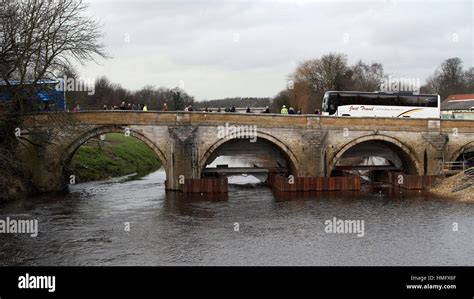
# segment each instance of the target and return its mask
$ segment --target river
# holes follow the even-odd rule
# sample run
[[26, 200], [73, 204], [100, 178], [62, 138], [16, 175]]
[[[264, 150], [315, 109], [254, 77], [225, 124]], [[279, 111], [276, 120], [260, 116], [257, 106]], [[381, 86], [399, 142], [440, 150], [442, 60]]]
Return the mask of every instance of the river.
[[[370, 188], [362, 192], [303, 194], [281, 194], [241, 177], [232, 179], [228, 195], [209, 197], [198, 195], [192, 197], [177, 193], [166, 193], [164, 189], [165, 172], [160, 170], [140, 179], [130, 180], [122, 178], [74, 185], [67, 194], [41, 196], [0, 205], [0, 219], [11, 218], [38, 219], [39, 233], [37, 237], [21, 234], [0, 234], [0, 264], [6, 265], [256, 265], [474, 265], [474, 205], [434, 197], [428, 194], [395, 190], [385, 186]], [[364, 220], [365, 236], [359, 237], [355, 234], [332, 234], [325, 231], [325, 221], [334, 218]], [[459, 231], [453, 231], [455, 221]]]

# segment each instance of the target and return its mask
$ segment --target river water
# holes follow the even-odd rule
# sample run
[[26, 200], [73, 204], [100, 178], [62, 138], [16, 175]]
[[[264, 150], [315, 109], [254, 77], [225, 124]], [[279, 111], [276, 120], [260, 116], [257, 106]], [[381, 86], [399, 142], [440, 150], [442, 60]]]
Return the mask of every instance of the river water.
[[[373, 187], [361, 192], [304, 194], [281, 194], [261, 185], [250, 183], [248, 178], [232, 178], [228, 195], [210, 198], [199, 194], [192, 197], [176, 193], [166, 193], [164, 189], [165, 175], [163, 169], [142, 178], [134, 180], [116, 179], [72, 185], [69, 194], [43, 196], [0, 205], [0, 218], [38, 219], [39, 233], [37, 237], [21, 234], [0, 234], [0, 265], [242, 265], [474, 265], [474, 204], [456, 202], [417, 192], [402, 192], [385, 187]], [[364, 220], [364, 236], [359, 237], [355, 234], [327, 234], [325, 222], [334, 218], [349, 220]], [[455, 221], [459, 231], [453, 231]]]

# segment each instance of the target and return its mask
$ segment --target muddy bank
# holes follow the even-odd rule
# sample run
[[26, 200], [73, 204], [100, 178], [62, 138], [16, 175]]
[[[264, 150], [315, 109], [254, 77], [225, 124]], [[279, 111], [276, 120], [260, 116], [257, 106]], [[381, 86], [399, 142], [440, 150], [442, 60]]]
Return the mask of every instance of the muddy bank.
[[33, 191], [25, 179], [17, 175], [13, 175], [8, 173], [3, 173], [5, 174], [0, 175], [0, 201], [5, 201], [16, 200], [24, 198], [31, 194]]
[[[464, 171], [453, 176], [445, 178], [440, 179], [436, 182], [434, 186], [430, 191], [435, 194], [443, 196], [451, 197], [457, 200], [468, 202], [474, 202], [474, 174], [470, 175], [465, 173]], [[474, 173], [474, 168], [469, 169]]]

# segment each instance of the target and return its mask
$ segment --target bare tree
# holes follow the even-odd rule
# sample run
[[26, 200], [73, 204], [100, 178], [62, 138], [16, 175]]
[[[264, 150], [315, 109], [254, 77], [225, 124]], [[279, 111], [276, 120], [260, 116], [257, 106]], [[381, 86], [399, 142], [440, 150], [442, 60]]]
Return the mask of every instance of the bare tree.
[[65, 66], [70, 65], [73, 60], [82, 63], [93, 60], [97, 57], [107, 57], [103, 45], [99, 42], [102, 36], [99, 24], [92, 18], [85, 16], [87, 5], [80, 0], [44, 1], [36, 0], [28, 1], [3, 1], [5, 14], [0, 24], [4, 37], [2, 52], [2, 56], [7, 58], [2, 65], [1, 74], [3, 80], [18, 79], [21, 83], [25, 80], [37, 80], [55, 76], [54, 71], [61, 70]]
[[446, 60], [442, 63], [440, 67], [441, 71], [441, 78], [442, 88], [440, 91], [443, 95], [444, 98], [448, 96], [452, 93], [456, 93], [460, 91], [462, 92], [464, 88], [464, 75], [462, 61], [460, 58], [454, 57], [456, 58], [450, 58]]
[[449, 95], [470, 92], [474, 92], [473, 87], [473, 68], [471, 68], [466, 71], [463, 70], [463, 61], [459, 58], [455, 57], [444, 60], [435, 71], [427, 80], [425, 85], [421, 89], [422, 92], [439, 93], [442, 99], [446, 99]]
[[[30, 99], [36, 93], [38, 82], [44, 79], [52, 79], [56, 77], [66, 69], [72, 69], [72, 61], [82, 63], [93, 60], [97, 57], [107, 57], [102, 44], [100, 42], [102, 35], [99, 24], [94, 20], [84, 15], [88, 6], [79, 0], [45, 1], [36, 0], [24, 1], [6, 1], [1, 2], [3, 13], [0, 20], [0, 30], [2, 38], [0, 53], [0, 79], [4, 82], [6, 91], [11, 95], [12, 100], [6, 112], [17, 114], [37, 110], [36, 103]], [[13, 79], [16, 84], [11, 84]]]
[[[45, 134], [33, 134], [32, 138], [15, 138], [14, 129], [21, 126], [21, 117], [23, 113], [36, 110], [31, 99], [36, 92], [37, 85], [44, 79], [53, 79], [66, 68], [71, 66], [73, 62], [83, 63], [107, 57], [101, 42], [102, 34], [99, 24], [93, 19], [85, 15], [88, 6], [80, 0], [70, 0], [52, 1], [30, 0], [20, 1], [2, 0], [0, 4], [0, 77], [2, 91], [11, 94], [11, 101], [4, 103], [0, 112], [0, 138], [3, 142], [0, 146], [0, 167], [12, 175], [18, 172], [14, 156], [18, 141], [31, 143], [37, 146], [42, 146], [54, 137], [44, 138]], [[58, 116], [57, 122], [71, 124], [69, 120]]]
[[299, 82], [304, 81], [311, 85], [314, 90], [336, 90], [341, 89], [350, 77], [351, 73], [350, 69], [347, 65], [347, 58], [345, 54], [329, 53], [331, 54], [324, 55], [319, 59], [308, 60], [301, 63], [299, 65], [295, 71], [291, 76], [295, 82]]
[[430, 93], [434, 94], [437, 93], [441, 90], [442, 84], [441, 76], [439, 70], [436, 70], [433, 75], [429, 76], [426, 80], [426, 83], [419, 89], [423, 93]]
[[273, 112], [279, 113], [283, 105], [289, 106], [290, 100], [289, 90], [287, 89], [285, 89], [281, 91], [273, 98], [271, 106], [272, 113]]
[[471, 67], [466, 71], [464, 75], [465, 87], [465, 92], [468, 93], [474, 93], [474, 67]]
[[323, 96], [326, 91], [333, 90], [377, 90], [383, 77], [383, 68], [381, 64], [375, 63], [368, 65], [360, 61], [353, 67], [348, 66], [346, 54], [331, 53], [320, 57], [322, 58], [308, 60], [300, 63], [296, 69], [288, 78], [294, 82], [293, 88], [289, 90], [290, 104], [295, 107], [300, 108], [307, 113], [312, 113], [316, 109], [320, 109]]
[[353, 84], [351, 89], [357, 91], [374, 91], [379, 90], [383, 79], [384, 73], [382, 64], [378, 63], [373, 63], [370, 65], [365, 63], [360, 59], [352, 68], [353, 73], [352, 78]]

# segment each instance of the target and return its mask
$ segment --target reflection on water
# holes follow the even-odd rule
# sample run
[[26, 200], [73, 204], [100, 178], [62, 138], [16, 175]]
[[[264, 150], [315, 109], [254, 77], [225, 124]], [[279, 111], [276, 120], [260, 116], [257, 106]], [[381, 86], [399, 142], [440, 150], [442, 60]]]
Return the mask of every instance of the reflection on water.
[[[267, 155], [246, 154], [242, 154], [238, 156], [219, 156], [206, 167], [209, 168], [215, 168], [219, 165], [226, 165], [229, 167], [257, 167], [264, 168], [268, 167], [270, 168], [279, 167], [276, 159], [272, 158]], [[244, 175], [238, 175], [228, 176], [228, 180], [229, 184], [240, 185], [262, 185], [267, 178], [267, 174], [260, 174], [260, 178], [252, 175], [242, 174]]]
[[257, 154], [241, 154], [237, 156], [219, 156], [206, 167], [215, 167], [220, 164], [225, 164], [231, 167], [254, 167], [256, 166], [264, 168], [267, 167], [279, 167], [278, 163], [283, 164], [277, 159], [267, 155]]
[[[266, 187], [253, 184], [230, 186], [228, 194], [215, 196], [166, 193], [164, 189], [165, 173], [161, 170], [138, 180], [118, 180], [86, 183], [72, 186], [70, 194], [44, 196], [0, 205], [0, 218], [38, 218], [40, 232], [37, 238], [22, 235], [0, 234], [0, 261], [1, 265], [474, 265], [473, 213], [474, 205], [433, 198], [428, 194], [395, 190], [382, 186], [360, 192], [290, 193], [276, 192]], [[360, 238], [350, 234], [325, 234], [324, 221], [334, 217], [341, 219], [365, 219], [365, 236]], [[459, 224], [459, 232], [452, 232], [453, 221]], [[130, 224], [130, 232], [124, 230], [126, 221]], [[240, 231], [234, 231], [234, 223], [239, 223]]]

